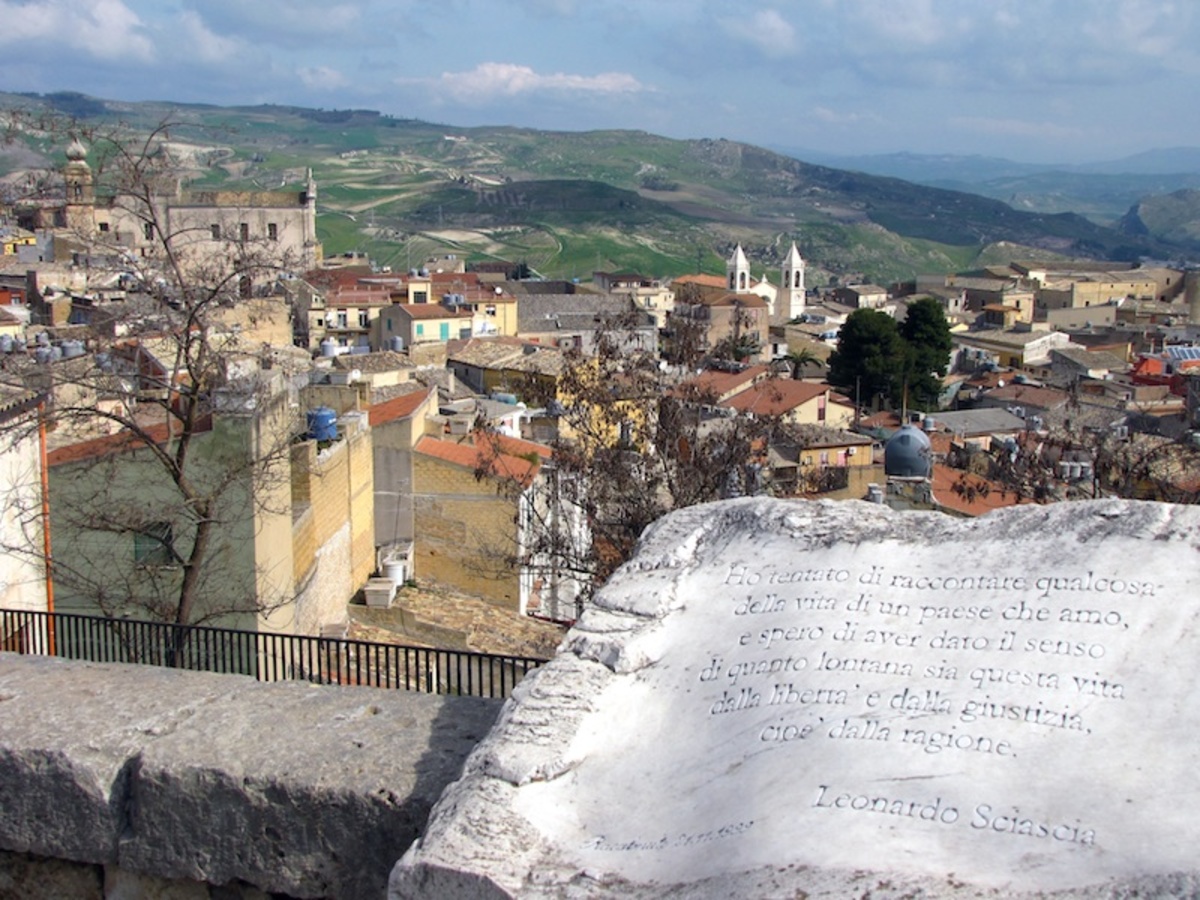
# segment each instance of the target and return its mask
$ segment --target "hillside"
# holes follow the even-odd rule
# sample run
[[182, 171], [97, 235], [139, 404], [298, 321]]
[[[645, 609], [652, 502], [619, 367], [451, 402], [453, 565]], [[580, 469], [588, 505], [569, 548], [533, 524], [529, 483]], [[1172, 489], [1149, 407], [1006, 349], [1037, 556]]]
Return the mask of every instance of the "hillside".
[[[319, 227], [328, 253], [363, 250], [383, 265], [406, 267], [433, 253], [454, 252], [473, 258], [523, 260], [545, 276], [589, 278], [594, 269], [636, 269], [663, 275], [717, 269], [736, 241], [746, 246], [756, 267], [773, 271], [781, 248], [796, 240], [819, 281], [852, 272], [883, 283], [919, 272], [971, 266], [990, 245], [1004, 241], [1015, 255], [1057, 254], [1120, 259], [1172, 255], [1178, 248], [1147, 233], [1118, 232], [1071, 213], [1024, 212], [983, 196], [807, 163], [757, 147], [724, 140], [675, 140], [635, 131], [565, 133], [505, 127], [464, 129], [384, 116], [369, 110], [318, 110], [273, 106], [230, 108], [163, 103], [117, 104], [72, 93], [42, 97], [0, 96], [0, 104], [51, 108], [96, 126], [147, 129], [169, 121], [172, 153], [195, 167], [192, 176], [203, 185], [271, 187], [297, 182], [312, 167], [319, 186]], [[12, 169], [26, 165], [34, 152], [52, 159], [62, 151], [35, 128], [18, 135], [25, 152], [0, 156], [0, 165]]]
[[1117, 226], [1125, 233], [1133, 235], [1154, 235], [1161, 239], [1179, 243], [1200, 244], [1200, 190], [1180, 190], [1169, 193], [1146, 197], [1131, 207]]
[[1076, 212], [1104, 226], [1115, 226], [1130, 207], [1153, 195], [1166, 194], [1183, 189], [1200, 189], [1200, 148], [1170, 148], [1141, 153], [1120, 159], [1073, 165], [1037, 165], [990, 157], [900, 153], [865, 156], [823, 156], [815, 161], [840, 168], [903, 179], [928, 186], [976, 194], [1005, 202], [1019, 210], [1046, 213]]

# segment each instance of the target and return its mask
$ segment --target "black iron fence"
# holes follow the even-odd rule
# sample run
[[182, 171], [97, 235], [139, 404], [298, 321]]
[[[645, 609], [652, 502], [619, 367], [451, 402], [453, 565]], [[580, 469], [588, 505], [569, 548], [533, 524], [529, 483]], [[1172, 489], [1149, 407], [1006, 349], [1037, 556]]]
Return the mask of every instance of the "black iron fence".
[[542, 659], [406, 646], [349, 639], [282, 634], [206, 626], [184, 626], [158, 622], [66, 613], [53, 613], [0, 609], [0, 650], [89, 661], [142, 664], [201, 671], [251, 675], [262, 681], [303, 680], [324, 684], [359, 685], [434, 693], [505, 698], [526, 673], [544, 663]]

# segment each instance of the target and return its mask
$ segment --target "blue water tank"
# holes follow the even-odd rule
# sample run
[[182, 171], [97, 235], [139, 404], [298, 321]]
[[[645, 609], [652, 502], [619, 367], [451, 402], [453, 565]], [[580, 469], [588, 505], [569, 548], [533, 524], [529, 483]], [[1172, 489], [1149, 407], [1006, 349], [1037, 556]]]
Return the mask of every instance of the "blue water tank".
[[323, 406], [307, 411], [308, 438], [319, 441], [331, 441], [337, 439], [336, 412], [331, 408]]

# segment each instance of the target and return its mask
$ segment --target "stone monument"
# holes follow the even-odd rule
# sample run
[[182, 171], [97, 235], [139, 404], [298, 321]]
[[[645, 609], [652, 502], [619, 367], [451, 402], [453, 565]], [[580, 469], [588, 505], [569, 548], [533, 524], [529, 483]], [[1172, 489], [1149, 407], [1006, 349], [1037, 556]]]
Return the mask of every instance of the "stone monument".
[[754, 498], [686, 509], [649, 529], [635, 558], [612, 579], [551, 663], [525, 681], [437, 806], [424, 836], [398, 864], [391, 878], [391, 900], [424, 897], [1042, 897], [1200, 894], [1200, 690], [1200, 509], [1116, 500], [1021, 507], [966, 521], [935, 513], [898, 513], [867, 503], [788, 502]]

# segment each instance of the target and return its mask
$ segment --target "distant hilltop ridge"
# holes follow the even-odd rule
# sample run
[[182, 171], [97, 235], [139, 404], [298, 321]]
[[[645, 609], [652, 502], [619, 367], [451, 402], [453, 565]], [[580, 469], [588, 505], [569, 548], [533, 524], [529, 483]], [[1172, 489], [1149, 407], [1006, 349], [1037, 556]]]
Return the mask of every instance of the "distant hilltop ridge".
[[[76, 117], [91, 127], [123, 125], [148, 129], [169, 121], [173, 139], [230, 150], [213, 158], [203, 174], [204, 186], [246, 190], [274, 187], [311, 167], [323, 189], [318, 223], [329, 254], [361, 250], [384, 265], [403, 266], [414, 253], [458, 252], [483, 258], [522, 259], [548, 278], [586, 278], [597, 269], [645, 271], [664, 276], [719, 269], [728, 248], [736, 244], [786, 249], [794, 239], [805, 258], [817, 261], [813, 284], [850, 271], [884, 284], [922, 272], [957, 271], [986, 260], [990, 245], [1006, 241], [1011, 256], [1078, 257], [1107, 260], [1182, 259], [1197, 250], [1186, 229], [1173, 223], [1170, 240], [1154, 232], [1126, 233], [1074, 211], [1038, 209], [1040, 199], [1021, 193], [1017, 207], [995, 198], [806, 162], [759, 147], [721, 139], [675, 140], [642, 131], [555, 132], [513, 127], [460, 127], [400, 118], [365, 109], [325, 110], [286, 106], [225, 107], [164, 102], [114, 102], [70, 91], [44, 95], [0, 95], [0, 103]], [[18, 137], [42, 155], [62, 152], [28, 131]], [[10, 153], [0, 160], [8, 172], [27, 164]], [[750, 265], [773, 270], [779, 261], [768, 254]], [[1115, 222], [1134, 201], [1108, 218]]]

